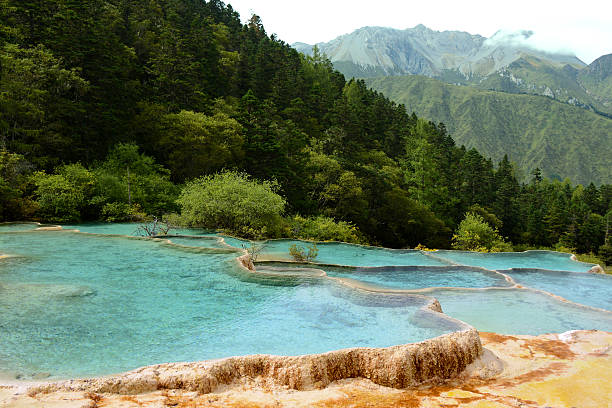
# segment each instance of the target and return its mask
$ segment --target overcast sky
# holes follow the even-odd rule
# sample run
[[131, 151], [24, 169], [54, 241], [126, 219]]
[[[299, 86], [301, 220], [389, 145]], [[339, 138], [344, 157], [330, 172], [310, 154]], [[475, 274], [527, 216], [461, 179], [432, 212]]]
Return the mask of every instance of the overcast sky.
[[535, 33], [529, 40], [532, 46], [551, 51], [564, 51], [575, 54], [587, 64], [601, 55], [612, 53], [612, 0], [555, 0], [512, 0], [508, 1], [482, 0], [457, 0], [453, 1], [431, 0], [404, 0], [400, 1], [382, 0], [367, 1], [359, 0], [303, 0], [299, 1], [259, 0], [226, 0], [246, 21], [253, 12], [260, 16], [268, 34], [276, 33], [280, 39], [288, 43], [299, 42], [311, 43], [325, 42], [364, 26], [382, 26], [403, 29], [422, 24], [437, 31], [458, 30], [489, 37], [499, 30], [531, 30]]

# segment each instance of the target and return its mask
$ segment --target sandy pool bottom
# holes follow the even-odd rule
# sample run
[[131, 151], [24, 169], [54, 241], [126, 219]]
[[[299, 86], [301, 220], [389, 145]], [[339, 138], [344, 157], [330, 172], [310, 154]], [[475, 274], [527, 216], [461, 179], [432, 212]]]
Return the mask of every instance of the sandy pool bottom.
[[[561, 335], [515, 336], [481, 333], [485, 354], [486, 364], [476, 365], [465, 372], [461, 377], [446, 385], [412, 390], [399, 390], [380, 386], [364, 379], [349, 379], [336, 382], [324, 389], [307, 391], [297, 391], [268, 384], [258, 379], [245, 379], [210, 394], [200, 394], [178, 390], [165, 390], [135, 395], [98, 394], [85, 392], [57, 392], [46, 394], [29, 395], [23, 383], [0, 386], [0, 406], [17, 408], [44, 407], [52, 408], [137, 407], [373, 407], [471, 407], [476, 408], [499, 407], [598, 407], [611, 407], [612, 395], [612, 333], [597, 331], [578, 331]], [[503, 365], [503, 371], [493, 378], [482, 379], [482, 368], [493, 363]]]

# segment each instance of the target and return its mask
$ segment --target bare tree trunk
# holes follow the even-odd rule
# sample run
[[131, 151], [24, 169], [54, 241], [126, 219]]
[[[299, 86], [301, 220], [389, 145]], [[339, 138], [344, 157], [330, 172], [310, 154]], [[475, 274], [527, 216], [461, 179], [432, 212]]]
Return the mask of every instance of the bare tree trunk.
[[606, 228], [604, 244], [607, 245], [609, 244], [609, 239], [610, 233], [609, 235], [610, 229], [610, 216], [612, 213], [610, 210], [606, 215]]
[[128, 166], [127, 168], [127, 177], [128, 195], [128, 203], [131, 208], [131, 196], [130, 179], [130, 171]]
[[130, 215], [130, 220], [132, 220], [132, 214], [131, 195], [130, 177], [130, 173], [129, 166], [127, 168], [127, 177], [128, 195], [128, 200]]

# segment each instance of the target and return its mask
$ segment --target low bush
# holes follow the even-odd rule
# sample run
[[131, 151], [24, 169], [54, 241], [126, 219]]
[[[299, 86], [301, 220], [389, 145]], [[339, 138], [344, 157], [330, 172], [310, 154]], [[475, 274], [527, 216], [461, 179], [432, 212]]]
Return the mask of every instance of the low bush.
[[37, 172], [33, 174], [32, 181], [36, 187], [35, 192], [36, 202], [38, 206], [38, 214], [43, 220], [53, 222], [73, 222], [81, 220], [81, 213], [88, 203], [95, 180], [93, 174], [79, 164], [74, 164], [59, 167], [56, 174], [48, 174], [44, 172]]
[[296, 244], [290, 245], [289, 252], [293, 259], [298, 262], [312, 262], [318, 255], [318, 249], [315, 242], [305, 248]]
[[186, 225], [214, 229], [222, 229], [239, 236], [256, 239], [277, 237], [281, 234], [283, 222], [282, 216], [286, 203], [285, 199], [276, 193], [278, 186], [276, 182], [252, 180], [245, 173], [225, 172], [214, 175], [202, 177], [187, 184], [183, 189], [177, 201], [181, 209], [181, 223]]
[[603, 245], [599, 247], [598, 254], [599, 258], [604, 264], [608, 266], [612, 266], [612, 244], [608, 243]]
[[453, 249], [483, 252], [507, 252], [512, 251], [512, 245], [504, 241], [499, 234], [497, 229], [488, 224], [481, 215], [469, 212], [461, 222], [455, 234], [452, 239], [452, 245]]
[[143, 212], [138, 204], [131, 205], [121, 202], [105, 203], [101, 211], [101, 220], [108, 222], [142, 221], [146, 216], [144, 212]]
[[289, 237], [296, 239], [302, 239], [318, 241], [335, 241], [360, 244], [366, 243], [366, 241], [356, 227], [350, 223], [342, 221], [336, 221], [332, 218], [323, 216], [305, 218], [301, 216], [297, 215], [287, 220], [290, 232]]

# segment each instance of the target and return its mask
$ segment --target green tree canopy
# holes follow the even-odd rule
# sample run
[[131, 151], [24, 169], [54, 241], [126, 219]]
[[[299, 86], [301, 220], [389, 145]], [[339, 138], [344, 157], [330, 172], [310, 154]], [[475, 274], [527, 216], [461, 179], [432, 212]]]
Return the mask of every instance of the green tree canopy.
[[38, 214], [45, 220], [53, 222], [75, 222], [81, 220], [81, 212], [86, 205], [91, 194], [95, 181], [94, 175], [80, 164], [72, 164], [59, 167], [56, 174], [47, 174], [43, 172], [38, 172], [33, 175], [33, 179], [36, 186], [35, 196], [37, 197], [36, 202], [39, 207]]
[[172, 173], [177, 180], [189, 179], [226, 168], [235, 167], [243, 155], [243, 128], [235, 119], [231, 118], [225, 113], [219, 112], [212, 116], [208, 116], [202, 113], [187, 111], [182, 111], [178, 113], [166, 115], [164, 119], [164, 125], [165, 135], [159, 143], [159, 147], [167, 157]]
[[175, 202], [178, 195], [178, 188], [170, 180], [170, 171], [155, 162], [153, 158], [139, 152], [139, 146], [132, 144], [118, 144], [110, 152], [106, 160], [94, 169], [96, 177], [95, 194], [91, 202], [98, 207], [97, 211], [107, 212], [114, 219], [129, 219], [133, 213], [141, 210], [150, 215], [160, 216], [177, 208]]
[[20, 155], [9, 152], [5, 150], [0, 150], [0, 221], [8, 221], [14, 219], [21, 219], [26, 218], [32, 215], [35, 209], [31, 200], [23, 197], [28, 187], [28, 179], [32, 166]]
[[70, 151], [69, 125], [81, 109], [78, 99], [88, 90], [88, 83], [80, 77], [78, 69], [65, 69], [62, 60], [55, 57], [50, 50], [41, 45], [25, 49], [8, 43], [0, 51], [0, 144], [10, 150], [23, 155], [28, 160], [46, 168], [53, 167], [61, 156], [73, 158], [77, 152]]

